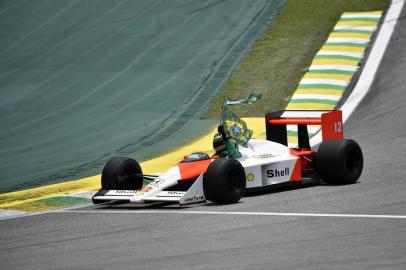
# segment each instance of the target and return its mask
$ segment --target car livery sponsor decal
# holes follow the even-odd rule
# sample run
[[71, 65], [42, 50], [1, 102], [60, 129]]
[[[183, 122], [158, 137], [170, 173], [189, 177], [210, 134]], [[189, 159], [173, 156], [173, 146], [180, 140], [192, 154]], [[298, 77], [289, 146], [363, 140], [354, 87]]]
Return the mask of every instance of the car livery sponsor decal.
[[158, 178], [151, 182], [141, 190], [141, 192], [146, 193], [150, 192], [150, 191], [159, 189], [165, 182], [165, 179], [163, 178]]
[[285, 167], [285, 168], [280, 170], [276, 169], [271, 169], [266, 171], [266, 174], [268, 178], [281, 177], [290, 175], [290, 171], [289, 167]]
[[281, 183], [285, 182], [289, 182], [295, 166], [297, 158], [293, 158], [291, 159], [282, 161], [269, 164], [263, 166], [262, 169], [262, 177], [263, 185], [268, 185]]
[[255, 175], [252, 173], [248, 173], [246, 179], [247, 177], [247, 181], [251, 182], [255, 179]]
[[147, 193], [155, 188], [151, 186], [147, 186], [143, 188], [142, 191], [142, 192]]
[[186, 204], [190, 204], [192, 203], [205, 201], [205, 197], [202, 195], [192, 195], [194, 196], [185, 198], [183, 203]]
[[167, 193], [168, 195], [179, 196], [184, 195], [185, 192], [175, 191], [168, 191]]
[[257, 159], [263, 160], [264, 159], [270, 159], [274, 157], [278, 156], [280, 155], [268, 154], [261, 154], [259, 155], [253, 155], [252, 158]]
[[115, 196], [122, 196], [135, 195], [137, 191], [133, 190], [110, 190], [104, 195]]
[[156, 179], [147, 185], [149, 186], [153, 186], [158, 187], [165, 182], [165, 179], [163, 178], [158, 178]]
[[182, 197], [185, 193], [186, 192], [180, 191], [162, 191], [156, 196], [159, 197]]

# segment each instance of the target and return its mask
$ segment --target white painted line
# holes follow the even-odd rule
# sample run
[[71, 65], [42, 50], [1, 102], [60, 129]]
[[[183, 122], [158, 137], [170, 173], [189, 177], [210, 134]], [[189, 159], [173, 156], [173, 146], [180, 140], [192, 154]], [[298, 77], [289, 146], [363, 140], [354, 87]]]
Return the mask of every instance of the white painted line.
[[349, 80], [343, 80], [325, 79], [311, 79], [303, 78], [300, 82], [299, 84], [303, 85], [310, 84], [325, 84], [342, 86], [346, 86], [349, 84]]
[[370, 89], [383, 56], [388, 45], [404, 3], [404, 0], [394, 0], [391, 5], [386, 15], [385, 20], [380, 28], [379, 33], [371, 51], [361, 75], [360, 76], [358, 81], [351, 94], [345, 103], [341, 108], [343, 112], [343, 120], [346, 121]]
[[276, 216], [299, 217], [328, 217], [351, 218], [363, 218], [386, 219], [406, 219], [406, 215], [383, 215], [361, 214], [339, 214], [317, 213], [304, 213], [282, 212], [255, 212], [221, 211], [191, 211], [187, 210], [183, 211], [179, 210], [139, 210], [133, 209], [135, 210], [85, 210], [63, 211], [54, 211], [51, 213], [76, 214], [169, 214], [202, 215], [229, 215], [252, 216]]
[[68, 197], [75, 197], [80, 198], [91, 199], [96, 192], [97, 191], [83, 191], [79, 192], [73, 193], [61, 195], [59, 196]]
[[381, 14], [376, 14], [366, 13], [362, 14], [364, 13], [347, 14], [344, 13], [341, 17], [342, 18], [380, 18], [381, 16]]
[[357, 52], [338, 51], [322, 50], [321, 50], [315, 55], [323, 55], [340, 56], [347, 56], [359, 58], [361, 59], [363, 57], [363, 53]]
[[352, 71], [356, 71], [358, 68], [358, 66], [342, 65], [311, 65], [309, 68], [309, 70], [335, 70]]
[[[369, 90], [372, 84], [381, 61], [388, 45], [393, 32], [404, 4], [405, 0], [393, 0], [387, 12], [384, 22], [383, 22], [364, 67], [358, 81], [351, 94], [341, 108], [343, 115], [343, 123], [347, 120], [361, 101], [365, 96]], [[316, 135], [310, 139], [311, 146], [315, 146], [321, 143], [322, 139], [321, 131]]]
[[[0, 215], [0, 220], [14, 219], [17, 218], [25, 217], [34, 216], [52, 213], [56, 211], [57, 212], [65, 211], [83, 208], [93, 206], [93, 203], [86, 203], [88, 204], [84, 204], [66, 207], [61, 209], [56, 209], [37, 212], [24, 212], [14, 211], [16, 212], [20, 212], [16, 214], [10, 213], [8, 216], [6, 213], [2, 213], [5, 215]], [[1, 210], [5, 211], [9, 211], [10, 210], [6, 210], [0, 209]]]
[[293, 100], [302, 99], [313, 99], [330, 100], [336, 101], [340, 100], [341, 96], [330, 95], [312, 94], [294, 94], [291, 99]]
[[378, 28], [375, 26], [352, 26], [342, 25], [338, 25], [334, 27], [334, 30], [355, 30], [374, 31]]
[[23, 216], [27, 214], [26, 212], [12, 210], [0, 209], [0, 220], [11, 219], [11, 218], [15, 218]]
[[328, 38], [326, 43], [332, 45], [330, 44], [337, 43], [349, 43], [364, 44], [368, 44], [370, 41], [370, 39], [356, 38]]

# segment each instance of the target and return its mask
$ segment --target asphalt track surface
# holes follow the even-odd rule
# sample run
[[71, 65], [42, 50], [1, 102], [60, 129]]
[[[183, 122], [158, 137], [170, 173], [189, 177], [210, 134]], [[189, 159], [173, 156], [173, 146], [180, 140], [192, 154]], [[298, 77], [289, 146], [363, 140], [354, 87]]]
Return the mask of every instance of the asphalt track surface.
[[205, 205], [182, 209], [176, 206], [164, 206], [147, 210], [167, 210], [167, 213], [141, 213], [137, 208], [127, 205], [113, 207], [93, 206], [67, 212], [45, 214], [1, 221], [0, 240], [0, 265], [3, 269], [210, 269], [403, 269], [406, 264], [406, 219], [330, 216], [321, 217], [299, 216], [204, 214], [187, 214], [187, 211], [246, 212], [329, 213], [343, 214], [406, 215], [406, 183], [404, 175], [405, 162], [403, 157], [406, 150], [406, 130], [404, 118], [406, 114], [406, 99], [404, 94], [406, 63], [406, 53], [404, 46], [406, 39], [406, 9], [404, 8], [383, 60], [372, 88], [345, 126], [346, 136], [358, 140], [364, 152], [365, 169], [358, 183], [346, 186], [334, 186], [320, 185], [298, 189], [276, 190], [268, 193], [243, 198], [239, 204], [224, 206]]
[[[196, 137], [201, 136], [205, 122], [192, 122], [204, 112], [222, 84], [252, 42], [265, 30], [286, 0], [225, 1], [221, 0], [196, 1], [192, 0], [136, 0], [93, 0], [81, 1], [47, 0], [37, 1], [18, 0], [0, 2], [0, 193], [98, 174], [105, 163], [112, 155], [130, 156], [140, 161], [148, 159], [174, 146], [173, 138], [184, 143], [191, 138], [184, 135], [191, 133]], [[165, 143], [168, 138], [173, 140]]]
[[345, 126], [346, 136], [359, 142], [364, 152], [365, 169], [358, 183], [346, 186], [332, 186], [322, 185], [296, 189], [280, 190], [243, 198], [239, 204], [224, 206], [204, 205], [184, 209], [174, 206], [159, 207], [158, 210], [167, 210], [167, 213], [140, 213], [138, 209], [128, 205], [113, 207], [94, 206], [66, 213], [52, 213], [0, 221], [0, 265], [3, 269], [220, 269], [403, 269], [406, 264], [406, 220], [395, 218], [284, 216], [209, 214], [178, 214], [170, 211], [268, 212], [319, 213], [389, 215], [406, 215], [406, 183], [404, 175], [405, 162], [403, 157], [406, 150], [406, 128], [404, 118], [406, 114], [406, 99], [404, 92], [406, 81], [406, 52], [403, 47], [406, 42], [406, 8], [404, 7], [372, 88]]

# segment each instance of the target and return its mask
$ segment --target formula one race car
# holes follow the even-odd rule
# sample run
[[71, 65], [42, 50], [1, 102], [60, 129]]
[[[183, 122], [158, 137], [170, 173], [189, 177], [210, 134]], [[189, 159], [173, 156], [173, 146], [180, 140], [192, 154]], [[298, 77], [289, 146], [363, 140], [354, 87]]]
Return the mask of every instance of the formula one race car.
[[[156, 202], [174, 202], [184, 205], [209, 201], [219, 204], [228, 204], [238, 202], [246, 190], [259, 189], [283, 183], [301, 182], [311, 179], [320, 179], [329, 184], [350, 184], [356, 182], [360, 176], [363, 168], [363, 157], [362, 152], [358, 144], [352, 140], [343, 139], [342, 111], [335, 111], [285, 111], [266, 114], [265, 118], [266, 132], [266, 140], [248, 138], [245, 142], [245, 147], [237, 144], [232, 139], [242, 138], [244, 126], [235, 121], [233, 126], [225, 131], [226, 121], [223, 121], [219, 127], [221, 138], [224, 143], [230, 142], [235, 148], [222, 153], [218, 151], [212, 156], [199, 152], [191, 154], [167, 171], [158, 175], [144, 175], [140, 166], [134, 159], [119, 157], [112, 158], [104, 167], [101, 179], [101, 188], [92, 199], [94, 203], [121, 201], [142, 204]], [[307, 125], [321, 125], [322, 141], [317, 151], [311, 150], [307, 128]], [[292, 148], [288, 147], [287, 125], [297, 125], [298, 135], [298, 147]], [[225, 146], [219, 147], [218, 141], [214, 141], [214, 146], [217, 150]], [[143, 180], [150, 181], [143, 187]], [[229, 155], [233, 151], [238, 154]]]

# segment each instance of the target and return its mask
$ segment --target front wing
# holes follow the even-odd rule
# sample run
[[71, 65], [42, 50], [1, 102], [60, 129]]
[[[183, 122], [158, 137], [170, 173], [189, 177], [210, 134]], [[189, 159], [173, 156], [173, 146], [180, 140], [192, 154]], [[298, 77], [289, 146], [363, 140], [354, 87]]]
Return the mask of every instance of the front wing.
[[206, 202], [206, 199], [203, 188], [203, 174], [201, 174], [190, 188], [186, 191], [160, 191], [149, 194], [147, 192], [135, 190], [100, 190], [92, 197], [92, 201], [97, 204], [106, 202], [119, 201], [131, 203], [142, 204], [157, 202], [170, 202], [179, 203], [179, 205], [186, 205]]

